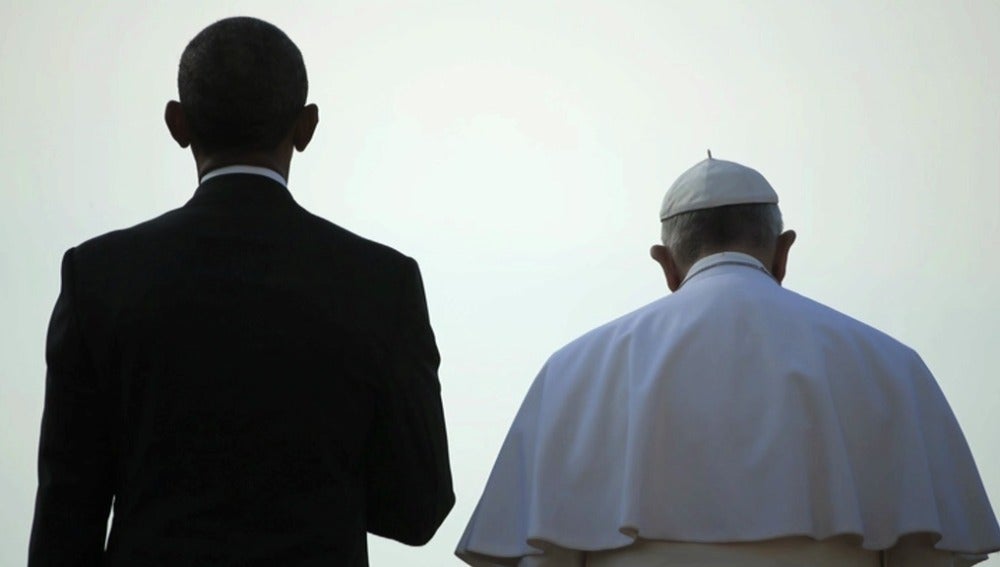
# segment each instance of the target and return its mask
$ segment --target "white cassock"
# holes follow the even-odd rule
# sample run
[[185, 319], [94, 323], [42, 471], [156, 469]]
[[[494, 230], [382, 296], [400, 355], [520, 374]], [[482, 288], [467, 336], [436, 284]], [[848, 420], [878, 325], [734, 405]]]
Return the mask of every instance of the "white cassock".
[[936, 381], [916, 352], [881, 332], [778, 285], [756, 259], [730, 251], [699, 260], [678, 291], [588, 333], [556, 352], [545, 364], [529, 390], [505, 440], [483, 494], [455, 553], [470, 565], [539, 564], [565, 550], [624, 550], [638, 541], [719, 543], [754, 542], [804, 536], [808, 541], [842, 537], [867, 550], [890, 550], [902, 535], [924, 533], [938, 551], [955, 552], [956, 564], [971, 564], [979, 556], [1000, 549], [1000, 531], [964, 436]]

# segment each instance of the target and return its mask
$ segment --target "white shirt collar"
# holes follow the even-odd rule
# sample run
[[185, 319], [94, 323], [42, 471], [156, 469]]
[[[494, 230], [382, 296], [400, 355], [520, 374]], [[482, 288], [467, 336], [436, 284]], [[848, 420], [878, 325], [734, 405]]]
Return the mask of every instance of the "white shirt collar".
[[287, 188], [287, 182], [283, 176], [276, 171], [268, 168], [256, 166], [244, 165], [231, 165], [212, 170], [201, 177], [200, 183], [204, 183], [210, 179], [218, 176], [230, 174], [252, 174], [267, 177], [279, 183]]
[[766, 267], [757, 259], [749, 255], [738, 252], [727, 251], [713, 254], [702, 258], [695, 262], [688, 271], [684, 279], [681, 283], [681, 286], [692, 278], [705, 271], [720, 265], [742, 265], [757, 269], [765, 273], [770, 277], [774, 278]]

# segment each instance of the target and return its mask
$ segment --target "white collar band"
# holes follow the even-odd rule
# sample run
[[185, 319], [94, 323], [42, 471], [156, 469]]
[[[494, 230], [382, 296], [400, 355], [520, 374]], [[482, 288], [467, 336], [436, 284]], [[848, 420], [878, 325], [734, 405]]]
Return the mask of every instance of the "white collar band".
[[210, 179], [218, 176], [230, 174], [252, 174], [267, 177], [279, 183], [283, 186], [287, 188], [287, 182], [283, 176], [276, 171], [269, 168], [247, 165], [232, 165], [212, 170], [201, 177], [200, 183], [204, 183]]

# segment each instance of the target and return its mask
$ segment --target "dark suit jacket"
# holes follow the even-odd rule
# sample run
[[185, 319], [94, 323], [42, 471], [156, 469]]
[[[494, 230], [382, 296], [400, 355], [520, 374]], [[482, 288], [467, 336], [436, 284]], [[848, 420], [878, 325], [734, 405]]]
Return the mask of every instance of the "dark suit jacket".
[[[439, 361], [416, 262], [398, 252], [355, 235], [302, 209], [283, 186], [263, 176], [231, 173], [204, 182], [185, 206], [132, 228], [103, 235], [66, 252], [62, 266], [62, 289], [52, 316], [46, 350], [48, 369], [39, 454], [39, 483], [28, 565], [367, 565], [366, 531], [414, 545], [427, 543], [454, 504], [437, 372]], [[106, 524], [114, 500], [112, 530], [105, 549]]]

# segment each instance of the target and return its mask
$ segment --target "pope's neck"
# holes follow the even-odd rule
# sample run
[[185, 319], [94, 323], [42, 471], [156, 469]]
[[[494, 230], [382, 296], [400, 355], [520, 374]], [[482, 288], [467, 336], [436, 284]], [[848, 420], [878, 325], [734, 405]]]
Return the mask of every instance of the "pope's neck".
[[770, 271], [760, 259], [744, 252], [734, 251], [723, 251], [705, 256], [696, 261], [687, 271], [683, 276], [681, 286], [696, 275], [717, 266], [724, 265], [742, 265], [762, 271], [770, 275]]

